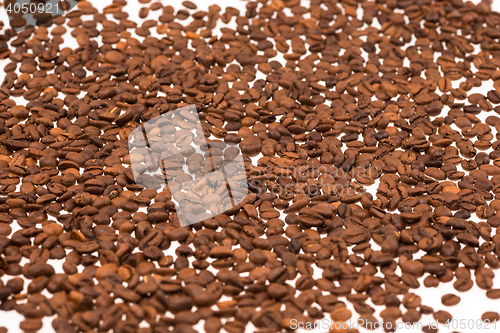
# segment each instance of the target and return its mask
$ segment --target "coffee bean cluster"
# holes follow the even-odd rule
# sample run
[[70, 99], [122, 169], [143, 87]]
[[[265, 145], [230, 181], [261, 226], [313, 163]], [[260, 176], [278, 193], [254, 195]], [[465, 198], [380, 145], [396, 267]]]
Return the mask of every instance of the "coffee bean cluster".
[[[89, 1], [79, 1], [76, 9], [46, 24], [17, 33], [5, 28], [0, 36], [0, 58], [5, 59], [4, 78], [0, 88], [0, 225], [0, 310], [15, 310], [26, 318], [19, 329], [33, 333], [41, 328], [44, 316], [56, 316], [51, 325], [57, 333], [84, 332], [147, 333], [196, 332], [200, 324], [207, 333], [239, 333], [252, 326], [259, 332], [292, 331], [292, 320], [311, 323], [328, 315], [339, 324], [351, 318], [350, 306], [365, 322], [415, 322], [430, 314], [441, 323], [453, 317], [424, 304], [412, 290], [423, 284], [428, 288], [451, 282], [458, 292], [468, 291], [474, 282], [493, 299], [500, 297], [492, 282], [500, 256], [500, 199], [500, 144], [496, 134], [500, 127], [500, 14], [492, 11], [488, 0], [475, 5], [461, 0], [389, 0], [385, 1], [325, 0], [248, 0], [245, 11], [211, 5], [206, 12], [187, 0], [178, 11], [165, 2], [140, 1], [140, 25], [129, 18], [126, 0], [115, 0], [100, 13]], [[170, 188], [145, 187], [136, 181], [131, 165], [138, 158], [129, 153], [128, 139], [134, 129], [158, 116], [194, 104], [211, 148], [231, 142], [243, 152], [250, 193], [239, 205], [196, 224], [181, 227]], [[441, 299], [445, 306], [457, 304], [461, 298], [450, 294]], [[472, 93], [488, 81], [494, 90]], [[76, 39], [77, 48], [62, 47], [67, 39]], [[482, 320], [499, 319], [496, 312], [486, 312]], [[63, 261], [61, 273], [50, 264], [54, 260]], [[385, 307], [378, 319], [371, 304]], [[176, 255], [164, 255], [171, 248]], [[335, 332], [356, 332], [341, 328]]]

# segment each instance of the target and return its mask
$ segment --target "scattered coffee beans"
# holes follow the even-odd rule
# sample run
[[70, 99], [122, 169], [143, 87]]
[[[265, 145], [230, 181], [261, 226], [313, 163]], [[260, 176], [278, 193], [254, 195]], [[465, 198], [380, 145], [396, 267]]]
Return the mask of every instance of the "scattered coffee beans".
[[[55, 332], [194, 332], [200, 323], [206, 332], [244, 332], [251, 324], [259, 333], [293, 329], [291, 322], [312, 323], [329, 314], [336, 323], [362, 318], [365, 327], [377, 322], [415, 322], [428, 313], [442, 324], [453, 318], [447, 311], [432, 311], [412, 289], [450, 283], [460, 292], [469, 290], [475, 281], [492, 300], [500, 297], [492, 282], [499, 263], [500, 189], [500, 66], [498, 17], [487, 0], [477, 4], [460, 0], [401, 1], [297, 0], [248, 1], [244, 11], [185, 1], [178, 11], [164, 2], [138, 1], [140, 23], [130, 20], [126, 0], [114, 0], [100, 12], [88, 1], [79, 1], [76, 10], [34, 28], [17, 33], [4, 27], [0, 36], [0, 55], [5, 75], [0, 87], [0, 281], [0, 310], [15, 310], [26, 318], [19, 325], [22, 331], [37, 332], [45, 316], [56, 316], [52, 323]], [[227, 177], [200, 179], [201, 175], [231, 162], [241, 152], [243, 156], [243, 175], [226, 170]], [[183, 120], [169, 125], [168, 113], [188, 106], [200, 117], [200, 131], [194, 136], [192, 114], [184, 113]], [[237, 206], [226, 193], [249, 187]], [[133, 151], [128, 139], [141, 131], [147, 134]], [[185, 225], [175, 209], [183, 201], [187, 220], [197, 222]], [[444, 305], [458, 304], [460, 297], [450, 294], [441, 298]], [[492, 91], [475, 92], [485, 81], [494, 85]], [[498, 313], [486, 312], [482, 320], [499, 320]], [[189, 148], [202, 135], [208, 144]], [[79, 45], [69, 49], [62, 43], [71, 38]], [[371, 304], [384, 307], [378, 319]], [[54, 270], [53, 260], [62, 262], [62, 271]], [[168, 155], [171, 148], [179, 149], [175, 155]], [[423, 332], [438, 331], [429, 325]]]

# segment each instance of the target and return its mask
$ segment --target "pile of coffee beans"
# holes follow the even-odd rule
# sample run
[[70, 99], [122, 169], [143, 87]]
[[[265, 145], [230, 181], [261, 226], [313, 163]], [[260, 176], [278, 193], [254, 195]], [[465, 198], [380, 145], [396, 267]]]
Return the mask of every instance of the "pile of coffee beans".
[[[365, 324], [384, 321], [384, 331], [395, 331], [395, 322], [417, 322], [426, 314], [443, 324], [453, 318], [447, 311], [436, 311], [411, 290], [422, 286], [432, 288], [448, 282], [460, 293], [471, 289], [475, 282], [492, 300], [500, 297], [492, 282], [500, 257], [500, 163], [500, 42], [500, 14], [492, 11], [488, 0], [475, 4], [458, 0], [309, 0], [249, 0], [244, 11], [212, 5], [201, 11], [190, 1], [182, 2], [184, 9], [176, 10], [165, 1], [142, 0], [128, 5], [125, 0], [114, 0], [100, 12], [88, 1], [79, 1], [75, 10], [33, 29], [15, 32], [4, 26], [0, 38], [0, 55], [5, 73], [0, 96], [0, 310], [14, 310], [27, 318], [19, 324], [22, 331], [35, 332], [42, 327], [42, 318], [54, 316], [52, 325], [56, 333], [83, 332], [146, 333], [187, 332], [265, 332], [293, 331], [295, 323], [312, 323], [326, 317], [340, 324], [359, 317]], [[137, 183], [131, 165], [138, 157], [129, 153], [128, 138], [137, 127], [167, 113], [194, 104], [210, 147], [218, 149], [224, 143], [237, 145], [243, 154], [249, 193], [238, 206], [191, 225], [181, 226], [171, 190]], [[457, 304], [461, 297], [449, 293], [440, 300], [446, 307]], [[498, 312], [485, 312], [481, 320], [499, 320]], [[130, 7], [139, 13], [141, 24], [129, 18]], [[203, 161], [193, 158], [188, 163], [196, 171]], [[331, 332], [357, 332], [342, 325]], [[385, 308], [376, 318], [373, 305]], [[62, 270], [55, 270], [54, 261], [62, 262]], [[425, 326], [423, 332], [436, 332], [435, 327]], [[67, 40], [76, 41], [75, 47], [64, 46]], [[475, 92], [488, 83], [494, 88]]]

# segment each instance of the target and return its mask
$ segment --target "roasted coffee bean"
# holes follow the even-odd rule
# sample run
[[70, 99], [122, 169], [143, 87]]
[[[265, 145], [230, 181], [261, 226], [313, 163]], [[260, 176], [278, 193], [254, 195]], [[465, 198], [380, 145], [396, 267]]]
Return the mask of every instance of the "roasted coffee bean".
[[438, 312], [434, 312], [433, 315], [434, 319], [440, 323], [445, 324], [443, 323], [449, 322], [452, 320], [452, 316], [449, 313], [445, 311], [436, 311]]
[[481, 320], [488, 323], [495, 322], [499, 320], [500, 320], [500, 315], [496, 312], [488, 312], [490, 311], [483, 313], [482, 317], [481, 315]]
[[442, 304], [448, 306], [452, 306], [458, 304], [460, 301], [460, 297], [453, 294], [445, 294], [441, 299]]
[[422, 328], [422, 332], [427, 333], [436, 333], [438, 332], [438, 328], [435, 328], [437, 327], [430, 325], [426, 325], [428, 326], [423, 326]]
[[419, 321], [421, 317], [421, 315], [419, 311], [415, 309], [409, 309], [402, 317], [403, 322], [408, 323], [415, 323]]
[[38, 319], [26, 319], [20, 323], [20, 328], [25, 331], [37, 331], [42, 328], [42, 321]]
[[332, 320], [341, 322], [345, 322], [349, 320], [351, 317], [351, 311], [346, 308], [340, 307], [331, 312], [331, 316]]

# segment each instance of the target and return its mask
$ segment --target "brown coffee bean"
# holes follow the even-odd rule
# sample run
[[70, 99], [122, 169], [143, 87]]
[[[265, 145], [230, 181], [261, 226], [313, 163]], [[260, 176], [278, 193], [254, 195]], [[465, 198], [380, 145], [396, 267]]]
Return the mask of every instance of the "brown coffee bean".
[[415, 323], [419, 321], [421, 317], [421, 315], [419, 311], [415, 309], [409, 309], [402, 317], [403, 322], [408, 323]]
[[189, 1], [184, 1], [183, 0], [182, 5], [185, 7], [189, 9], [197, 9], [196, 3], [195, 5], [193, 2]]
[[449, 313], [445, 311], [436, 311], [438, 312], [434, 312], [433, 315], [434, 319], [440, 323], [445, 324], [443, 323], [449, 322], [452, 320], [452, 316]]
[[340, 307], [331, 312], [331, 315], [332, 320], [342, 322], [348, 321], [351, 317], [351, 311], [346, 308], [342, 308]]
[[457, 296], [453, 294], [445, 294], [441, 299], [442, 304], [448, 306], [452, 306], [458, 304], [460, 301], [460, 297]]
[[433, 326], [427, 325], [428, 326], [423, 326], [422, 331], [422, 332], [427, 333], [436, 333], [438, 332], [438, 328], [437, 328]]
[[26, 319], [20, 323], [20, 328], [25, 331], [37, 331], [41, 329], [42, 327], [42, 321], [38, 319]]
[[500, 315], [496, 312], [488, 312], [490, 311], [483, 313], [482, 317], [481, 315], [481, 320], [489, 323], [498, 321], [500, 319]]
[[491, 289], [486, 292], [486, 296], [491, 299], [499, 299], [500, 297], [500, 289]]

